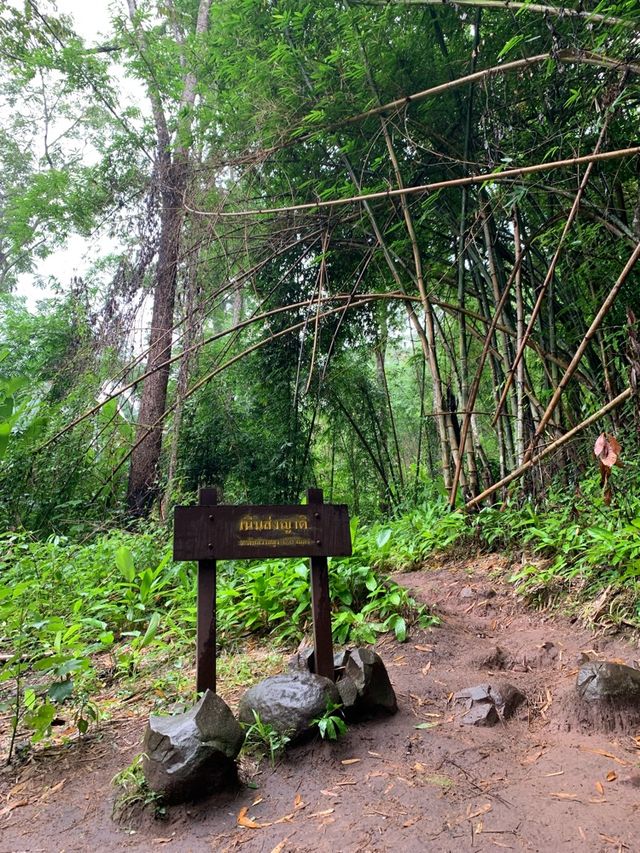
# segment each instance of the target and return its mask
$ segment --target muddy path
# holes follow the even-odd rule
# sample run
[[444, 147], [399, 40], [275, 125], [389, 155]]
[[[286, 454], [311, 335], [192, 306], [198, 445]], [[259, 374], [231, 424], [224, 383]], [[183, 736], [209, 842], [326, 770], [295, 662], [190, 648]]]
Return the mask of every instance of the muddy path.
[[[602, 734], [577, 730], [571, 719], [572, 691], [579, 662], [587, 657], [618, 659], [634, 666], [640, 655], [636, 640], [595, 635], [565, 619], [525, 609], [516, 599], [510, 586], [495, 577], [509, 568], [493, 555], [399, 576], [398, 580], [441, 613], [442, 626], [431, 631], [418, 631], [402, 646], [388, 637], [378, 644], [398, 697], [400, 710], [394, 717], [352, 727], [338, 745], [315, 741], [291, 750], [276, 767], [246, 765], [247, 785], [233, 793], [170, 809], [164, 821], [143, 812], [120, 826], [111, 819], [114, 792], [110, 780], [139, 750], [145, 720], [142, 709], [103, 727], [100, 738], [38, 758], [0, 777], [0, 853], [103, 850], [244, 851], [248, 853], [286, 853], [290, 851], [493, 851], [497, 849], [536, 851], [640, 851], [640, 731]], [[461, 725], [452, 708], [451, 695], [460, 689], [499, 678], [509, 681], [525, 693], [528, 700], [511, 721], [487, 729]], [[257, 825], [253, 828], [237, 825], [241, 809]]]

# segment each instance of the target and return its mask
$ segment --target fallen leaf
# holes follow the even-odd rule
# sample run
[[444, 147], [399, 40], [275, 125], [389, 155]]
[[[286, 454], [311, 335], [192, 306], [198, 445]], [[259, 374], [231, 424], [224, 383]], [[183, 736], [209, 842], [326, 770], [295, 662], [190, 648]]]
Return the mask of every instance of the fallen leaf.
[[306, 804], [303, 801], [301, 795], [297, 793], [294, 800], [294, 807], [296, 810], [299, 809], [304, 808]]
[[324, 817], [334, 813], [335, 810], [332, 808], [326, 810], [309, 814], [308, 817]]
[[550, 795], [552, 798], [562, 800], [579, 801], [579, 798], [577, 794], [566, 792], [551, 792]]
[[598, 781], [594, 784], [596, 789], [600, 795], [604, 795], [604, 787], [600, 781]]
[[436, 722], [423, 722], [414, 726], [415, 729], [429, 729], [437, 726], [439, 724]]
[[421, 815], [416, 817], [415, 817], [408, 820], [403, 823], [403, 828], [407, 828], [412, 826], [420, 820], [422, 816]]
[[617, 773], [614, 771], [609, 771], [606, 776], [606, 781], [611, 782], [615, 781], [618, 777], [617, 778]]
[[254, 807], [260, 803], [263, 802], [264, 798], [262, 797], [258, 797], [253, 801], [252, 806], [253, 807]]
[[419, 762], [416, 762], [413, 766], [414, 770], [419, 773], [423, 773], [427, 771], [427, 767], [423, 764]]
[[286, 841], [287, 843], [288, 838], [286, 838], [282, 841], [271, 850], [271, 853], [282, 853], [283, 850], [284, 852]]
[[[294, 813], [290, 813], [272, 822], [274, 825], [277, 824], [286, 823], [291, 822], [294, 817]], [[263, 826], [268, 826], [272, 824], [263, 824]]]
[[243, 807], [238, 814], [237, 819], [237, 824], [246, 828], [257, 829], [262, 828], [262, 824], [257, 823], [251, 818], [247, 817], [248, 807]]
[[48, 789], [41, 795], [40, 800], [45, 801], [49, 799], [49, 797], [56, 793], [62, 789], [67, 779], [63, 779], [53, 787]]
[[429, 661], [428, 662], [421, 670], [421, 674], [424, 675], [428, 674], [431, 668], [432, 663], [433, 662]]
[[470, 814], [466, 816], [465, 820], [471, 820], [481, 816], [491, 811], [492, 809], [492, 803], [487, 803], [481, 807], [477, 810]]
[[25, 799], [9, 804], [0, 810], [0, 817], [4, 816], [12, 811], [17, 808], [28, 805], [30, 801], [29, 799]]
[[350, 765], [361, 762], [362, 759], [358, 758], [352, 758], [348, 759], [345, 759], [341, 761], [342, 766], [343, 765]]
[[562, 775], [564, 775], [564, 771], [556, 771], [550, 773], [544, 774], [544, 778], [554, 777]]
[[619, 764], [626, 766], [630, 766], [630, 762], [626, 761], [611, 753], [601, 749], [593, 748], [588, 747], [580, 745], [579, 749], [595, 754], [599, 755], [614, 761]]
[[322, 789], [320, 793], [326, 796], [335, 797], [336, 797], [340, 796], [340, 792], [326, 789]]
[[170, 843], [175, 839], [172, 837], [157, 837], [153, 839], [153, 843], [162, 844]]
[[589, 798], [589, 803], [592, 804], [603, 804], [607, 803], [607, 802], [606, 798]]
[[524, 759], [520, 762], [524, 765], [528, 765], [531, 764], [536, 763], [539, 759], [544, 753], [543, 749], [538, 751], [530, 754], [524, 757]]
[[382, 758], [382, 756], [380, 753], [373, 751], [368, 751], [368, 754], [371, 756], [378, 758]]
[[419, 651], [424, 652], [432, 652], [433, 650], [433, 646], [421, 645], [415, 645], [414, 648]]

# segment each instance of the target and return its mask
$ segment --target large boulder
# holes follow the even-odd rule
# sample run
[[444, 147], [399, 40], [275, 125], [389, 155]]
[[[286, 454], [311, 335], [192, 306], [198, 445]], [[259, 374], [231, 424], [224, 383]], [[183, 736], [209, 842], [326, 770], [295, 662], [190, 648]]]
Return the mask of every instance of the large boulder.
[[603, 661], [589, 661], [580, 668], [577, 676], [576, 685], [579, 696], [583, 701], [592, 702], [608, 699], [636, 702], [640, 705], [640, 670], [618, 663]]
[[454, 701], [463, 713], [460, 722], [466, 725], [485, 726], [492, 726], [511, 717], [519, 706], [526, 698], [523, 693], [514, 686], [506, 682], [498, 682], [494, 683], [477, 685], [460, 691], [454, 695]]
[[379, 713], [394, 714], [398, 709], [396, 697], [383, 661], [377, 653], [367, 648], [357, 648], [349, 650], [344, 665], [344, 672], [337, 682], [337, 686], [345, 712], [349, 717], [360, 717], [373, 716]]
[[299, 670], [267, 678], [250, 688], [241, 699], [239, 706], [239, 718], [242, 723], [251, 724], [255, 721], [254, 713], [259, 715], [260, 721], [293, 740], [297, 739], [312, 730], [312, 721], [325, 713], [329, 702], [336, 704], [340, 703], [340, 697], [335, 685], [331, 680], [303, 670]]
[[237, 773], [235, 761], [244, 741], [244, 733], [226, 703], [216, 694], [207, 690], [197, 704], [187, 712], [171, 716], [151, 716], [144, 737], [143, 770], [148, 786], [168, 802], [184, 802], [237, 783]]

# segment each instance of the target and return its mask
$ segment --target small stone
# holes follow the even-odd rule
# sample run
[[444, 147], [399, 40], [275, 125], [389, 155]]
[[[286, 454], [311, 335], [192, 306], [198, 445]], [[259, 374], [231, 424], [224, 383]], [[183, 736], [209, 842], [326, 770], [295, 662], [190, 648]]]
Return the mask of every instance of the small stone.
[[497, 682], [490, 684], [483, 684], [461, 690], [454, 695], [454, 701], [463, 706], [464, 714], [460, 720], [464, 725], [476, 725], [493, 726], [501, 720], [508, 720], [518, 707], [526, 698], [523, 693], [514, 686], [506, 682]]
[[[345, 710], [353, 716], [371, 716], [379, 713], [394, 714], [397, 710], [397, 700], [387, 672], [381, 657], [371, 649], [365, 648], [350, 649], [344, 669], [344, 676], [337, 683]], [[356, 693], [354, 697], [354, 686]]]
[[244, 740], [244, 733], [226, 703], [216, 694], [207, 690], [199, 702], [188, 711], [174, 716], [151, 716], [144, 737], [143, 772], [150, 789], [160, 794], [166, 802], [185, 802], [237, 783], [237, 772], [235, 761]]
[[576, 685], [580, 698], [587, 702], [594, 702], [606, 699], [637, 703], [640, 707], [640, 670], [621, 664], [607, 661], [589, 661], [580, 668], [577, 676]]
[[325, 713], [329, 702], [340, 704], [340, 696], [335, 685], [330, 679], [300, 670], [267, 678], [250, 688], [241, 699], [239, 706], [239, 719], [244, 723], [252, 725], [255, 721], [254, 712], [259, 716], [262, 723], [271, 726], [281, 734], [289, 737], [293, 740], [301, 737], [313, 728], [312, 721]]
[[470, 599], [475, 597], [476, 595], [475, 591], [470, 587], [468, 586], [463, 588], [460, 592], [458, 597], [461, 599]]

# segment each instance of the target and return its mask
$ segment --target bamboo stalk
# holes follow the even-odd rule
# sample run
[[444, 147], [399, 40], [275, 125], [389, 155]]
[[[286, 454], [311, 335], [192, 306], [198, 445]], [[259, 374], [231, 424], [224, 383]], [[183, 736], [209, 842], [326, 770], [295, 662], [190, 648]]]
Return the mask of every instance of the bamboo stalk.
[[633, 390], [629, 387], [615, 398], [589, 417], [555, 441], [535, 456], [526, 461], [512, 472], [471, 500], [465, 505], [465, 509], [470, 509], [480, 503], [496, 491], [515, 480], [551, 453], [565, 444], [580, 432], [595, 422], [622, 403], [633, 396]]
[[[559, 241], [539, 292], [526, 328], [500, 397], [493, 422], [495, 424], [503, 407], [518, 366], [524, 352], [524, 348], [536, 321], [545, 295], [554, 275], [566, 237], [578, 213], [582, 197], [593, 168], [593, 160], [588, 165], [579, 186], [570, 211], [561, 233]], [[599, 148], [604, 140], [611, 113], [608, 113], [604, 120], [598, 139], [594, 148], [594, 155], [598, 154]]]
[[575, 354], [560, 381], [538, 425], [525, 455], [525, 462], [533, 452], [537, 440], [550, 420], [563, 392], [576, 369], [589, 343], [595, 334], [612, 305], [620, 289], [640, 256], [640, 241], [636, 247], [592, 322]]
[[316, 211], [321, 209], [332, 208], [362, 202], [400, 197], [416, 193], [425, 193], [445, 188], [474, 185], [511, 179], [516, 176], [528, 175], [550, 170], [583, 164], [605, 161], [640, 154], [640, 145], [601, 153], [574, 157], [555, 161], [551, 161], [500, 171], [496, 171], [409, 187], [394, 189], [323, 201], [310, 202], [283, 207], [259, 208], [230, 211], [219, 211], [211, 212], [199, 210], [191, 207], [185, 203], [186, 209], [190, 214], [207, 217], [234, 218], [246, 216], [259, 216], [311, 210]]

